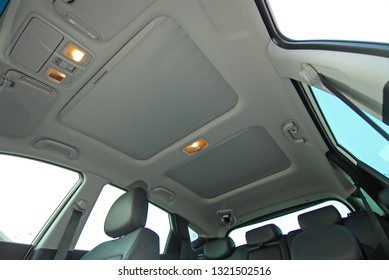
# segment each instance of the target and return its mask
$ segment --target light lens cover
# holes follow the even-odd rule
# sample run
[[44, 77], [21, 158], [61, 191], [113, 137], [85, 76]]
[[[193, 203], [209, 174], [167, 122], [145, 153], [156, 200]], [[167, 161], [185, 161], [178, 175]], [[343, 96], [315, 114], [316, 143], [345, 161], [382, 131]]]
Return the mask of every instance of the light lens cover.
[[66, 46], [63, 50], [63, 54], [67, 57], [73, 61], [77, 63], [80, 63], [84, 61], [86, 57], [86, 51], [85, 51], [74, 44], [72, 43], [70, 43], [66, 45]]
[[62, 82], [66, 77], [66, 75], [65, 74], [60, 72], [53, 68], [49, 68], [46, 73], [49, 79], [59, 84], [63, 83]]
[[182, 149], [183, 152], [189, 155], [191, 155], [200, 150], [205, 149], [209, 145], [206, 140], [202, 139], [198, 139], [198, 140], [190, 144]]

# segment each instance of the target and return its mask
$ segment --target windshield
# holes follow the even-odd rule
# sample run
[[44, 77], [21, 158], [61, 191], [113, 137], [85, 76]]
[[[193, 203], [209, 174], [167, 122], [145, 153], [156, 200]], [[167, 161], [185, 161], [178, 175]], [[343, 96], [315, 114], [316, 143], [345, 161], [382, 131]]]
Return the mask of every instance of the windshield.
[[[387, 140], [374, 129], [364, 120], [338, 98], [317, 88], [311, 87], [313, 94], [330, 129], [338, 145], [345, 150], [355, 158], [365, 163], [389, 179], [389, 144]], [[384, 130], [389, 134], [389, 127], [379, 120], [368, 114], [364, 113], [375, 122]]]
[[389, 7], [389, 0], [371, 0], [367, 2], [360, 0], [291, 0], [287, 1], [283, 0], [267, 0], [274, 21], [279, 31], [283, 36], [293, 40], [332, 40], [389, 43], [389, 19], [388, 15]]

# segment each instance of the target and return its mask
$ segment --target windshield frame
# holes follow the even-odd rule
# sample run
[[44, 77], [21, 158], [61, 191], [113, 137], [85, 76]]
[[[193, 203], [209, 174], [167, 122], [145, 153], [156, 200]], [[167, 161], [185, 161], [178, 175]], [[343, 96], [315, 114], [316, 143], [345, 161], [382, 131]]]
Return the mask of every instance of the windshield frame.
[[255, 2], [269, 34], [273, 42], [280, 47], [286, 49], [299, 49], [322, 50], [338, 51], [343, 52], [366, 54], [371, 55], [385, 57], [389, 58], [389, 44], [384, 43], [380, 43], [353, 41], [329, 40], [292, 40], [284, 36], [279, 30], [271, 14], [271, 11], [266, 0], [255, 0]]

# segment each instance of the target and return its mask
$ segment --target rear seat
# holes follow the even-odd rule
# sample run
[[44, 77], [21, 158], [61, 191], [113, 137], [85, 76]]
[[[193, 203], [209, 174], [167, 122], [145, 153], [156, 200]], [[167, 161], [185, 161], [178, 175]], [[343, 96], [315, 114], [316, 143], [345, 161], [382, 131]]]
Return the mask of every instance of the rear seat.
[[[204, 259], [264, 260], [298, 259], [311, 260], [360, 259], [386, 259], [379, 245], [379, 242], [370, 223], [368, 215], [364, 212], [354, 213], [349, 218], [342, 219], [337, 209], [333, 206], [329, 206], [299, 215], [298, 219], [301, 229], [296, 230], [289, 232], [287, 236], [283, 235], [280, 229], [276, 225], [271, 224], [251, 230], [246, 233], [246, 244], [236, 248], [233, 240], [229, 237], [208, 241], [204, 246]], [[389, 233], [389, 222], [381, 217], [377, 216], [387, 234]]]
[[286, 242], [286, 238], [275, 224], [270, 224], [265, 226], [251, 230], [246, 233], [246, 240], [247, 244], [236, 248], [233, 240], [229, 237], [211, 240], [204, 245], [204, 259], [220, 260], [222, 259], [235, 260], [275, 260], [290, 259], [289, 251]]
[[332, 206], [329, 206], [299, 215], [298, 220], [302, 231], [296, 234], [292, 241], [290, 250], [292, 259], [309, 260], [339, 260], [360, 259], [364, 259], [364, 252], [359, 242], [353, 233], [344, 226], [341, 225], [342, 219], [336, 208]]

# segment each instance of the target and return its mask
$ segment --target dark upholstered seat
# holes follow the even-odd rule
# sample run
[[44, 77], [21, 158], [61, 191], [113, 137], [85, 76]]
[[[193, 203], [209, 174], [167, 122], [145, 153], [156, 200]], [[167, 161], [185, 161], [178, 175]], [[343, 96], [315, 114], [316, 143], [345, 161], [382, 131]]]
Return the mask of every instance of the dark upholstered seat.
[[302, 231], [294, 237], [291, 247], [291, 258], [301, 260], [340, 260], [363, 259], [364, 255], [359, 242], [351, 231], [341, 225], [342, 219], [336, 208], [332, 206], [328, 206], [317, 210], [302, 214], [298, 218]]
[[115, 201], [107, 215], [104, 227], [105, 233], [109, 236], [117, 239], [102, 243], [86, 254], [82, 259], [87, 260], [122, 260], [133, 259], [144, 260], [151, 259], [149, 260], [159, 259], [159, 238], [157, 234], [149, 229], [145, 228], [148, 209], [148, 201], [146, 191], [140, 188], [135, 188], [124, 194]]
[[270, 224], [265, 226], [254, 229], [246, 233], [247, 251], [247, 258], [254, 260], [276, 260], [289, 259], [289, 254], [286, 242], [285, 236], [283, 236], [280, 228], [273, 224]]
[[228, 258], [233, 252], [235, 247], [235, 243], [230, 237], [226, 237], [224, 238], [211, 240], [207, 242], [204, 246], [204, 257], [207, 259], [223, 259]]

